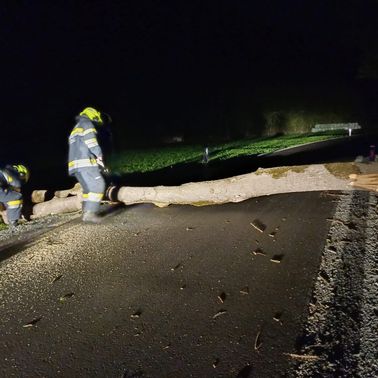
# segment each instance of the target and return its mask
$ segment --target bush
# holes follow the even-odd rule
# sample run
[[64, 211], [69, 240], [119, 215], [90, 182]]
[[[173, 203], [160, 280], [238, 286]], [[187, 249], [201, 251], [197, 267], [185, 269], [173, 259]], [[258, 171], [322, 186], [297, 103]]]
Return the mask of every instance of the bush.
[[264, 113], [265, 127], [264, 135], [269, 136], [284, 134], [298, 134], [311, 132], [311, 130], [317, 123], [332, 123], [351, 122], [356, 120], [350, 118], [349, 114], [344, 115], [344, 116], [335, 112], [328, 112], [318, 113], [302, 110], [294, 110], [284, 111], [272, 111]]

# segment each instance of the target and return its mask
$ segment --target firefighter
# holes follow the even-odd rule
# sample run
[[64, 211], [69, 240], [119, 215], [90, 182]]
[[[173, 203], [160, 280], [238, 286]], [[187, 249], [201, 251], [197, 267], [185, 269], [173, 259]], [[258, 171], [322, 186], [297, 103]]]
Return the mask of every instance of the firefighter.
[[102, 114], [97, 110], [87, 106], [76, 118], [76, 123], [69, 137], [69, 159], [68, 168], [70, 176], [74, 176], [81, 185], [83, 190], [83, 213], [82, 218], [83, 222], [98, 223], [102, 220], [98, 215], [100, 204], [104, 194], [106, 185], [103, 175], [105, 169], [102, 150], [98, 142], [97, 135], [97, 128], [104, 125]]
[[20, 165], [8, 165], [0, 169], [0, 203], [5, 205], [9, 228], [13, 230], [18, 224], [19, 218], [20, 220], [23, 201], [21, 190], [22, 185], [26, 183], [29, 180], [30, 174], [29, 170], [24, 165], [18, 164]]

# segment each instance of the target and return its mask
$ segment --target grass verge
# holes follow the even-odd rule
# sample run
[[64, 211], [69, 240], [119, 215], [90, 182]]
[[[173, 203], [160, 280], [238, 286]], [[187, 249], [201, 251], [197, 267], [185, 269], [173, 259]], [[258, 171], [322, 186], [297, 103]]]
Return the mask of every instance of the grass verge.
[[[130, 149], [118, 154], [111, 159], [110, 166], [113, 172], [123, 174], [153, 171], [182, 163], [200, 163], [202, 159], [205, 146], [199, 145], [183, 145], [167, 146], [159, 148], [139, 149]], [[256, 155], [266, 153], [270, 153], [282, 149], [309, 143], [323, 141], [337, 138], [345, 136], [345, 132], [333, 132], [289, 135], [233, 141], [228, 143], [209, 145], [209, 161], [225, 160], [237, 157]]]

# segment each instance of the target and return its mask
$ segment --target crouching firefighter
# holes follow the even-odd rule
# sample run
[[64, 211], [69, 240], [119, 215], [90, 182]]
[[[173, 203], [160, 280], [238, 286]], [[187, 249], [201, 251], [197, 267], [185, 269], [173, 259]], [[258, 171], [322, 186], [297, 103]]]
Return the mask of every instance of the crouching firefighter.
[[75, 177], [82, 187], [83, 191], [83, 213], [82, 218], [83, 222], [98, 223], [102, 220], [98, 215], [100, 204], [104, 194], [106, 185], [103, 175], [105, 169], [103, 159], [103, 153], [97, 139], [97, 128], [104, 125], [102, 114], [94, 108], [86, 107], [76, 118], [76, 123], [69, 137], [69, 161], [68, 165], [69, 175]]
[[29, 170], [23, 165], [8, 165], [4, 168], [0, 168], [0, 203], [2, 203], [6, 209], [8, 224], [10, 229], [15, 229], [21, 216], [21, 213], [23, 201], [21, 190], [22, 185], [26, 183], [29, 180], [30, 174]]

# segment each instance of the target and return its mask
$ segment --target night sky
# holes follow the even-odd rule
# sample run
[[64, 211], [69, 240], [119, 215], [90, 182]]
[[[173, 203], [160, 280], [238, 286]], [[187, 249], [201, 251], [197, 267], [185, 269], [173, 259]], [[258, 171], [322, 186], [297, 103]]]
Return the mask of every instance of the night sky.
[[289, 105], [303, 98], [308, 87], [314, 95], [310, 99], [337, 88], [359, 89], [369, 87], [368, 101], [372, 107], [376, 85], [378, 55], [377, 40], [378, 2], [374, 0], [337, 1], [323, 0], [205, 1], [128, 1], [5, 1], [0, 6], [1, 50], [1, 105], [0, 122], [3, 135], [10, 137], [13, 143], [39, 138], [49, 144], [62, 146], [78, 112], [85, 106], [95, 106], [111, 114], [114, 120], [113, 131], [116, 138], [131, 141], [178, 133], [204, 135], [222, 126], [225, 111], [236, 123], [241, 113], [245, 114], [266, 105], [270, 98], [285, 98]]

